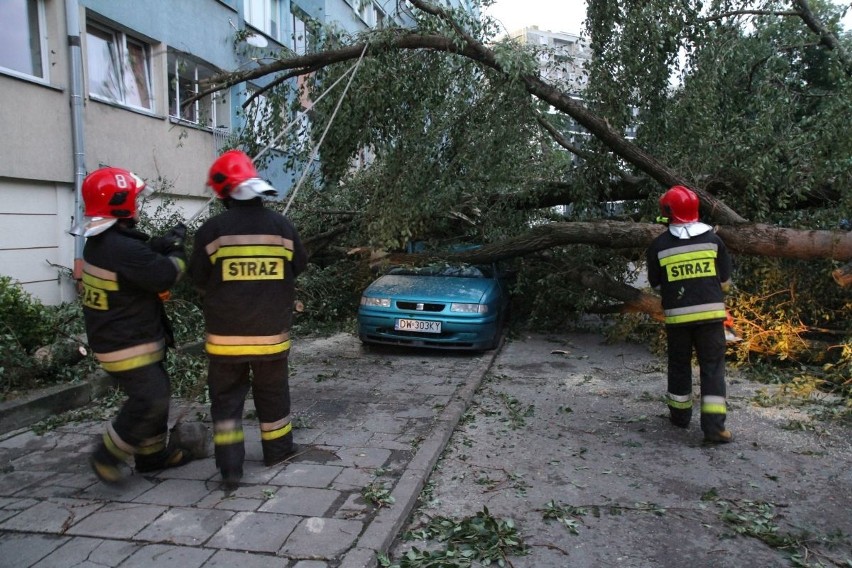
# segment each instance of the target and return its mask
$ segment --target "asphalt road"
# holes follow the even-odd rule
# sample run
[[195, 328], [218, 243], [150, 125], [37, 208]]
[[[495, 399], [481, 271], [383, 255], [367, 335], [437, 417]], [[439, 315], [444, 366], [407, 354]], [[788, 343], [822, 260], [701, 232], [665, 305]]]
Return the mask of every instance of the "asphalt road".
[[[529, 554], [507, 556], [507, 565], [515, 568], [618, 567], [643, 568], [794, 566], [790, 554], [797, 554], [805, 566], [852, 566], [852, 437], [848, 426], [812, 420], [805, 407], [755, 405], [755, 396], [767, 388], [729, 373], [729, 428], [735, 433], [733, 444], [704, 446], [696, 415], [687, 431], [670, 426], [662, 397], [665, 391], [664, 364], [643, 347], [621, 343], [608, 346], [600, 335], [574, 333], [556, 336], [533, 335], [508, 342], [488, 372], [429, 481], [406, 531], [425, 529], [431, 519], [445, 517], [462, 529], [466, 520], [486, 510], [494, 519], [512, 520]], [[396, 561], [415, 547], [438, 554], [447, 547], [436, 540], [396, 540], [390, 557]]]

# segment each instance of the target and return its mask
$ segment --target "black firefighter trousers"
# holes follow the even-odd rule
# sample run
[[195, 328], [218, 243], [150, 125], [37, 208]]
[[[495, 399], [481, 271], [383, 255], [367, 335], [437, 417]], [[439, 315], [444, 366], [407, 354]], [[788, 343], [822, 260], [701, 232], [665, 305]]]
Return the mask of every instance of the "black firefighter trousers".
[[241, 475], [245, 454], [245, 448], [242, 421], [246, 396], [251, 389], [261, 432], [261, 443], [265, 465], [272, 465], [281, 461], [292, 453], [293, 443], [290, 419], [290, 395], [288, 377], [288, 360], [286, 356], [278, 359], [241, 362], [225, 362], [210, 359], [208, 371], [208, 384], [211, 401], [211, 415], [214, 425], [214, 449], [217, 468], [223, 473]]
[[726, 343], [723, 321], [684, 325], [666, 326], [668, 363], [668, 403], [672, 422], [683, 427], [688, 425], [692, 412], [692, 357], [694, 349], [700, 372], [701, 418], [701, 429], [706, 434], [714, 434], [725, 430], [726, 408], [725, 361]]

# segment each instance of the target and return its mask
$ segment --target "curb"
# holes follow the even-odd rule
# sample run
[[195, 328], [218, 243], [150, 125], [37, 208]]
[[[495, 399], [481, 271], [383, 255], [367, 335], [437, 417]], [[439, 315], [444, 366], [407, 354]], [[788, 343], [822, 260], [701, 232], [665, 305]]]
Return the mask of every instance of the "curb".
[[379, 511], [359, 539], [357, 547], [349, 551], [342, 559], [340, 568], [376, 568], [379, 553], [387, 553], [415, 507], [419, 496], [457, 426], [481, 384], [483, 379], [502, 349], [505, 337], [495, 350], [490, 351], [469, 375], [469, 382], [465, 383], [448, 403], [437, 420], [435, 428], [421, 444], [391, 494], [395, 501], [392, 505]]
[[65, 385], [58, 385], [38, 390], [16, 399], [0, 403], [0, 435], [31, 426], [36, 423], [59, 413], [84, 406], [107, 391], [114, 383], [113, 379], [104, 371], [98, 370], [87, 380], [77, 383]]

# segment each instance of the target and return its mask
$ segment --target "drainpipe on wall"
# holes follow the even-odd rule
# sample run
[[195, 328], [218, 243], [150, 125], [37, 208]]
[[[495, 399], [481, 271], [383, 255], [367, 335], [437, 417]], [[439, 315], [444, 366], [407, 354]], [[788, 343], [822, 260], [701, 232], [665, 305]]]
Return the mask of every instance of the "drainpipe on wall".
[[[85, 176], [85, 155], [83, 131], [83, 74], [79, 11], [80, 10], [78, 0], [66, 0], [65, 4], [66, 12], [66, 22], [70, 60], [70, 100], [74, 178], [74, 223], [82, 221], [84, 210], [81, 190], [83, 180]], [[73, 274], [74, 279], [79, 281], [82, 276], [82, 256], [85, 237], [81, 235], [75, 235], [75, 250]]]

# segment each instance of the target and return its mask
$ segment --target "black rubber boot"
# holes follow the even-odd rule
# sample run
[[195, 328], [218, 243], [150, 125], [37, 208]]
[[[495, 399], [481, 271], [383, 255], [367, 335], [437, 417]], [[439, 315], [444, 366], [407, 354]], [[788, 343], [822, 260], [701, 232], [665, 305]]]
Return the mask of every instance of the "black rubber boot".
[[109, 451], [102, 442], [89, 459], [90, 466], [98, 479], [107, 484], [114, 485], [118, 484], [125, 479], [125, 474], [122, 468], [124, 462]]
[[295, 455], [301, 451], [301, 447], [295, 443], [291, 443], [288, 449], [282, 450], [279, 448], [274, 448], [274, 450], [268, 446], [264, 446], [264, 462], [265, 466], [272, 466], [280, 463]]
[[670, 408], [670, 422], [674, 425], [680, 428], [688, 428], [690, 424], [692, 413], [691, 409], [682, 409]]
[[148, 455], [137, 455], [135, 458], [135, 468], [137, 472], [146, 473], [174, 467], [182, 466], [192, 460], [192, 455], [188, 450], [177, 446], [172, 447], [168, 447], [154, 454]]
[[225, 491], [233, 491], [239, 487], [239, 483], [242, 478], [243, 474], [242, 468], [228, 469], [220, 469], [222, 480], [222, 486]]

